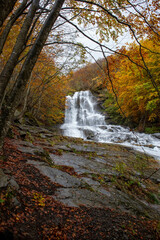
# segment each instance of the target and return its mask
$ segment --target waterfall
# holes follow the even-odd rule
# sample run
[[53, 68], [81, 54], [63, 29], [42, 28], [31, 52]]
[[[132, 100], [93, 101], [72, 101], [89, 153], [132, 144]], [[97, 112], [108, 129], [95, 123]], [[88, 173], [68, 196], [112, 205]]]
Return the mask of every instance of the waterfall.
[[90, 91], [82, 91], [78, 92], [75, 92], [73, 96], [67, 96], [66, 99], [65, 118], [65, 122], [61, 127], [63, 130], [64, 135], [69, 136], [76, 137], [80, 137], [86, 139], [92, 138], [91, 137], [91, 135], [94, 135], [94, 131], [93, 131], [95, 127], [100, 127], [106, 125], [105, 121], [105, 117], [99, 112], [96, 99], [95, 98], [91, 93]]
[[78, 127], [79, 126], [92, 126], [105, 125], [105, 117], [98, 112], [97, 107], [97, 102], [93, 96], [90, 91], [79, 91], [81, 92], [77, 92], [72, 96], [74, 97], [68, 96], [67, 95], [66, 102], [65, 118], [65, 122], [66, 124], [70, 124]]
[[91, 140], [99, 142], [111, 143], [115, 143], [123, 145], [132, 147], [137, 150], [143, 152], [147, 153], [153, 156], [158, 159], [160, 159], [160, 138], [159, 140], [160, 135], [154, 135], [134, 132], [127, 128], [117, 125], [113, 125], [105, 123], [105, 116], [102, 115], [98, 108], [97, 100], [90, 91], [81, 91], [79, 92], [75, 92], [73, 96], [67, 96], [66, 98], [65, 119], [64, 124], [60, 127], [63, 131], [63, 135], [73, 137], [83, 138], [85, 140]]

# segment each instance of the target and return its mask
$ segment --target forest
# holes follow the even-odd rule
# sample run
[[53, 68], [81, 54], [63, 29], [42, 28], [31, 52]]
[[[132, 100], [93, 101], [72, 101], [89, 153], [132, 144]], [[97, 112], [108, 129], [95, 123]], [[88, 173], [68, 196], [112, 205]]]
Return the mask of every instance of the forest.
[[[160, 141], [160, 8], [159, 0], [37, 0], [0, 0], [0, 239], [9, 240], [19, 239], [60, 240], [112, 240], [138, 239], [147, 240], [160, 240], [160, 169], [159, 165]], [[95, 108], [95, 113], [88, 111], [85, 106], [83, 114], [95, 122], [100, 118], [104, 121], [95, 127], [98, 131], [94, 133], [89, 124], [83, 129], [85, 139], [72, 133], [80, 132], [80, 127], [84, 127], [77, 111], [71, 111], [84, 102], [84, 98], [77, 97], [74, 104], [67, 105], [70, 112], [76, 112], [76, 119], [69, 113], [69, 129], [70, 135], [64, 134], [65, 104], [66, 96], [71, 100], [73, 95], [84, 94], [74, 92], [90, 90], [85, 92]], [[107, 141], [96, 141], [96, 137], [100, 136], [100, 129]]]
[[[120, 51], [124, 56], [115, 54], [111, 55], [107, 57], [109, 72], [109, 76], [106, 76], [107, 67], [105, 58], [98, 60], [98, 63], [90, 63], [79, 70], [74, 72], [72, 77], [71, 84], [77, 90], [82, 90], [91, 89], [99, 99], [103, 108], [104, 113], [106, 112], [110, 114], [111, 118], [114, 123], [119, 123], [128, 125], [133, 128], [133, 127], [139, 131], [145, 131], [149, 133], [156, 131], [159, 131], [160, 117], [159, 112], [160, 114], [160, 100], [158, 94], [149, 77], [144, 70], [144, 69], [138, 66], [141, 61], [139, 57], [139, 50], [137, 45], [135, 42], [122, 47]], [[146, 49], [144, 51], [145, 60], [150, 72], [154, 78], [157, 86], [159, 86], [160, 60], [158, 55], [159, 51], [159, 45], [156, 40], [147, 38], [140, 43], [144, 46], [149, 47], [150, 51]], [[133, 64], [129, 59], [126, 59], [125, 55], [126, 55], [133, 59], [138, 65]]]
[[[104, 111], [109, 111], [111, 115], [116, 112], [114, 117], [132, 125], [140, 131], [144, 131], [146, 125], [151, 126], [159, 127], [160, 118], [159, 111], [159, 103], [160, 99], [159, 84], [159, 5], [157, 0], [148, 1], [144, 4], [139, 1], [110, 1], [92, 2], [83, 0], [71, 1], [28, 1], [26, 0], [8, 1], [9, 7], [5, 1], [1, 2], [3, 9], [1, 16], [1, 27], [0, 50], [1, 55], [0, 66], [1, 71], [0, 80], [0, 93], [1, 111], [0, 126], [1, 146], [12, 122], [21, 119], [25, 115], [39, 120], [44, 124], [62, 123], [64, 118], [65, 96], [78, 90], [89, 89], [99, 93], [102, 99]], [[107, 42], [111, 39], [116, 42], [119, 36], [128, 30], [133, 40], [128, 45], [111, 49], [107, 46]], [[96, 35], [98, 40], [86, 33], [83, 29], [90, 28], [96, 25]], [[79, 34], [92, 42], [90, 46], [81, 43], [75, 40]], [[102, 53], [102, 58], [97, 60], [93, 57], [96, 51]], [[87, 54], [90, 54], [95, 63], [87, 62]], [[92, 48], [92, 43], [97, 44], [97, 48]], [[85, 11], [80, 10], [84, 7]]]

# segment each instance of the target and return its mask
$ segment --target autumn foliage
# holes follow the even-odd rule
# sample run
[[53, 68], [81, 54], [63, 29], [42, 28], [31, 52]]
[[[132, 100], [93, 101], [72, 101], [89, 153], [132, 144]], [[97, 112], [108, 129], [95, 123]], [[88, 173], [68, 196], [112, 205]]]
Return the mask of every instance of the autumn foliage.
[[[137, 125], [140, 131], [144, 129], [145, 123], [153, 123], [160, 124], [160, 100], [157, 89], [160, 91], [160, 82], [159, 78], [160, 70], [160, 56], [158, 39], [151, 37], [140, 42], [141, 46], [134, 42], [125, 47], [123, 47], [116, 53], [98, 61], [99, 67], [96, 63], [87, 65], [73, 74], [73, 79], [76, 89], [81, 90], [92, 89], [90, 90], [96, 91], [100, 88], [99, 95], [103, 94], [103, 90], [107, 88], [108, 92], [103, 96], [104, 105], [107, 110], [109, 109], [109, 105], [123, 117], [129, 119]], [[155, 87], [152, 80], [154, 80], [157, 90]]]
[[67, 86], [68, 78], [64, 75], [60, 73], [59, 69], [55, 66], [54, 57], [53, 55], [47, 53], [47, 51], [43, 51], [40, 56], [34, 68], [31, 79], [30, 91], [29, 93], [27, 106], [29, 111], [31, 111], [34, 116], [39, 119], [48, 124], [59, 123], [63, 122], [64, 114], [65, 97], [68, 90], [68, 84]]
[[[160, 100], [157, 92], [149, 76], [147, 71], [143, 67], [142, 57], [140, 55], [139, 51], [139, 46], [133, 42], [129, 47], [125, 47], [121, 49], [121, 53], [127, 55], [132, 59], [133, 59], [134, 63], [124, 56], [110, 56], [110, 66], [111, 76], [113, 83], [114, 88], [117, 95], [119, 104], [126, 117], [132, 118], [138, 125], [141, 121], [156, 122], [160, 122]], [[142, 50], [143, 54], [147, 68], [155, 82], [158, 89], [160, 90], [159, 86], [160, 84], [159, 75], [160, 71], [160, 65], [159, 44], [152, 39], [147, 39], [141, 42], [143, 46], [144, 46]], [[111, 85], [109, 85], [108, 88], [111, 93], [112, 90]]]
[[[159, 88], [159, 14], [158, 10], [159, 6], [157, 0], [153, 0], [142, 3], [135, 1], [88, 1], [82, 0], [66, 2], [66, 7], [62, 8], [64, 1], [36, 1], [38, 6], [34, 6], [34, 1], [23, 1], [17, 0], [15, 6], [0, 29], [0, 33], [2, 40], [7, 26], [11, 24], [4, 45], [0, 47], [1, 58], [0, 60], [1, 80], [2, 85], [0, 94], [2, 109], [1, 128], [7, 128], [2, 132], [7, 132], [8, 125], [4, 124], [8, 112], [11, 123], [14, 118], [14, 114], [17, 108], [20, 113], [18, 117], [22, 117], [28, 110], [35, 117], [48, 124], [63, 122], [64, 112], [65, 95], [74, 91], [84, 90], [89, 89], [94, 91], [107, 89], [110, 94], [115, 98], [115, 102], [114, 106], [121, 115], [131, 119], [138, 125], [143, 127], [146, 122], [154, 122], [159, 124], [159, 101], [160, 97]], [[77, 71], [73, 72], [72, 76], [64, 71], [65, 63], [72, 72], [76, 67], [77, 59], [83, 56], [82, 63], [84, 60], [84, 56], [86, 52], [93, 56], [97, 51], [102, 53], [103, 58], [92, 64], [90, 62], [84, 67]], [[126, 47], [114, 50], [109, 48], [107, 42], [108, 40], [118, 41], [118, 37], [126, 31], [128, 32], [135, 42]], [[51, 25], [48, 33], [48, 23], [44, 25], [54, 4], [60, 4], [59, 8], [55, 10], [57, 15], [53, 14], [52, 19], [57, 16]], [[84, 37], [91, 42], [91, 46], [77, 42], [77, 36]], [[95, 36], [97, 37], [88, 34], [84, 29], [89, 29], [96, 26]], [[58, 54], [63, 62], [60, 68], [57, 58]], [[16, 11], [24, 3], [23, 9], [16, 16]], [[28, 14], [31, 10], [33, 16], [30, 18]], [[43, 38], [43, 42], [42, 46], [35, 41], [42, 43]], [[92, 46], [92, 43], [96, 44], [97, 47]], [[12, 113], [7, 110], [12, 108]], [[41, 35], [44, 26], [45, 31]], [[57, 22], [54, 29], [55, 20]], [[72, 64], [69, 62], [72, 58]], [[110, 56], [107, 55], [109, 51]]]
[[[53, 52], [53, 47], [45, 47], [41, 53], [36, 64], [34, 68], [27, 87], [24, 95], [18, 107], [18, 111], [22, 112], [22, 117], [26, 112], [30, 112], [32, 115], [34, 117], [46, 124], [60, 123], [63, 121], [64, 115], [65, 97], [67, 93], [68, 89], [68, 83], [67, 85], [68, 78], [60, 70], [55, 63], [55, 55], [51, 52]], [[21, 17], [15, 24], [10, 32], [3, 51], [2, 56], [1, 54], [0, 69], [2, 69], [5, 65], [7, 60], [13, 49], [14, 44], [23, 22], [23, 17]], [[21, 57], [13, 73], [12, 78], [8, 87], [7, 92], [9, 93], [13, 86], [16, 79], [18, 73], [28, 53], [28, 47], [23, 52]], [[32, 39], [35, 33], [32, 33], [32, 36], [28, 43], [32, 45]]]

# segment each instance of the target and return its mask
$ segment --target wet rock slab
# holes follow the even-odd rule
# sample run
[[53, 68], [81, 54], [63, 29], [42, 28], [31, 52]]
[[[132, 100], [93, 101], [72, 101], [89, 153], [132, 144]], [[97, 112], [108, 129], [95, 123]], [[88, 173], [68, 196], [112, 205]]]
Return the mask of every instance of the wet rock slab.
[[[30, 160], [28, 159], [27, 163], [32, 165], [38, 169], [44, 175], [50, 178], [53, 183], [59, 184], [54, 196], [51, 196], [57, 200], [68, 206], [72, 206], [77, 207], [81, 205], [92, 207], [110, 207], [138, 215], [142, 215], [145, 213], [147, 216], [156, 217], [160, 214], [160, 206], [155, 204], [151, 204], [120, 190], [116, 189], [115, 185], [111, 180], [112, 176], [119, 177], [119, 173], [115, 171], [116, 164], [122, 162], [127, 164], [128, 160], [133, 161], [135, 160], [135, 153], [131, 148], [127, 148], [120, 146], [116, 146], [108, 144], [95, 144], [91, 142], [77, 143], [65, 139], [57, 142], [53, 140], [54, 146], [50, 145], [50, 141], [39, 141], [39, 138], [37, 142], [33, 143], [17, 140], [16, 144], [21, 152], [34, 154], [43, 152], [45, 148], [50, 152], [50, 156], [55, 167], [50, 167], [47, 163]], [[79, 177], [73, 176], [66, 172], [60, 170], [60, 165], [72, 167]], [[44, 132], [42, 128], [41, 135], [49, 137], [53, 135], [48, 131]], [[153, 177], [158, 185], [159, 173], [155, 173]], [[39, 133], [38, 129], [33, 129], [34, 134]], [[149, 176], [151, 172], [147, 172], [147, 176]], [[57, 150], [61, 150], [59, 155]], [[102, 182], [100, 177], [102, 176]]]
[[42, 153], [43, 151], [43, 147], [41, 146], [37, 146], [30, 142], [20, 140], [16, 140], [16, 142], [14, 139], [14, 145], [15, 143], [18, 147], [18, 150], [22, 152], [23, 153], [27, 153], [35, 155], [37, 152]]
[[[55, 168], [50, 167], [42, 162], [32, 160], [28, 160], [27, 164], [31, 164], [38, 168], [42, 174], [50, 178], [51, 181], [60, 185], [61, 186], [57, 189], [53, 198], [58, 201], [68, 206], [77, 207], [84, 205], [90, 207], [109, 207], [117, 209], [138, 215], [143, 215], [144, 211], [147, 216], [156, 217], [157, 219], [160, 214], [160, 205], [152, 205], [146, 202], [133, 197], [119, 190], [112, 186], [108, 186], [108, 190], [104, 187], [97, 181], [92, 179], [93, 172], [86, 175], [89, 176], [79, 178], [72, 176], [67, 173]], [[78, 169], [82, 167], [81, 165], [78, 165]], [[58, 156], [64, 160], [62, 156]], [[64, 155], [64, 156], [66, 160], [66, 155]], [[76, 160], [79, 161], [79, 159]]]
[[50, 178], [50, 180], [61, 185], [61, 187], [55, 192], [55, 196], [53, 196], [53, 198], [67, 205], [68, 206], [72, 206], [77, 207], [81, 205], [83, 205], [93, 207], [93, 206], [98, 207], [104, 207], [111, 206], [113, 207], [109, 200], [111, 196], [109, 192], [102, 188], [98, 182], [93, 180], [90, 178], [85, 178], [80, 179], [70, 175], [69, 174], [58, 169], [49, 167], [46, 165], [44, 165], [44, 163], [32, 160], [28, 160], [27, 162], [28, 164], [32, 164], [37, 168], [38, 168], [43, 175], [45, 175]]
[[49, 167], [45, 165], [41, 162], [36, 161], [28, 160], [28, 163], [31, 164], [35, 165], [40, 171], [43, 175], [45, 175], [51, 179], [51, 181], [52, 181], [61, 185], [61, 186], [71, 188], [76, 187], [80, 187], [82, 185], [82, 181], [79, 179], [75, 177], [70, 175], [67, 173], [55, 168]]
[[87, 158], [87, 157], [68, 152], [69, 153], [63, 153], [63, 155], [59, 156], [54, 154], [50, 154], [50, 156], [54, 163], [58, 165], [64, 165], [73, 167], [76, 173], [77, 172], [79, 174], [84, 174], [95, 173], [102, 174], [113, 173], [113, 172], [110, 168], [110, 171], [107, 167], [108, 164], [111, 165], [106, 159], [102, 159], [97, 157], [93, 159], [94, 158]]
[[111, 205], [109, 202], [108, 198], [104, 195], [101, 195], [100, 197], [99, 193], [90, 191], [86, 189], [67, 188], [66, 189], [62, 188], [59, 188], [55, 193], [54, 199], [55, 199], [62, 202], [63, 203], [68, 206], [77, 207], [81, 205], [84, 205], [90, 207], [106, 207]]
[[4, 170], [0, 169], [0, 188], [2, 188], [10, 186], [15, 189], [18, 190], [19, 188], [19, 186], [15, 180], [13, 176], [8, 175], [7, 171], [2, 171]]
[[4, 173], [2, 169], [0, 169], [0, 188], [5, 187], [7, 186], [9, 181], [9, 177]]

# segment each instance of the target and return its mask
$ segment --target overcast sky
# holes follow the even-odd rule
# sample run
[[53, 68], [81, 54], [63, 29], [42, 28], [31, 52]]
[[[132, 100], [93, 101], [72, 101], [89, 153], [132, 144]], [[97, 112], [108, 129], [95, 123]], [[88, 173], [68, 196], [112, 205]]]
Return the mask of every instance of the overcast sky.
[[[124, 35], [119, 37], [117, 42], [115, 42], [112, 40], [106, 43], [105, 41], [104, 45], [114, 50], [123, 46], [132, 41], [134, 41], [131, 38], [129, 33], [127, 32], [126, 32], [123, 34]], [[100, 58], [103, 58], [103, 55], [99, 46], [95, 43], [86, 38], [82, 35], [77, 38], [77, 41], [82, 43], [85, 46], [87, 46], [93, 49], [101, 51], [99, 53], [97, 52], [92, 52], [92, 54], [96, 60]], [[94, 29], [90, 30], [85, 31], [86, 34], [92, 38], [93, 38], [97, 41], [98, 41], [98, 37], [96, 36], [95, 31]], [[94, 60], [88, 53], [88, 59], [93, 62]], [[108, 51], [108, 54], [106, 51], [106, 55], [110, 55], [112, 53]]]

